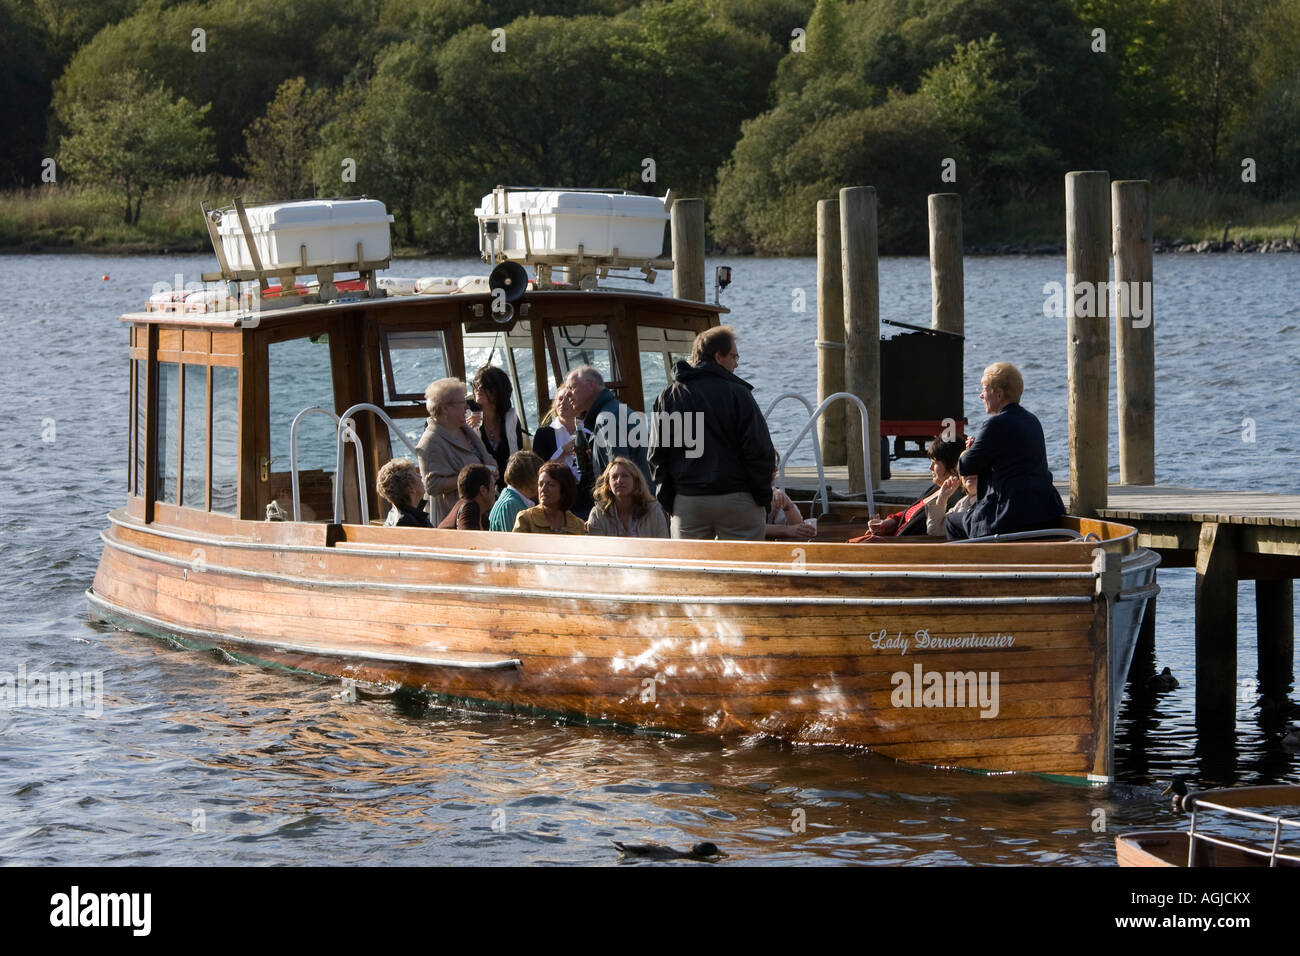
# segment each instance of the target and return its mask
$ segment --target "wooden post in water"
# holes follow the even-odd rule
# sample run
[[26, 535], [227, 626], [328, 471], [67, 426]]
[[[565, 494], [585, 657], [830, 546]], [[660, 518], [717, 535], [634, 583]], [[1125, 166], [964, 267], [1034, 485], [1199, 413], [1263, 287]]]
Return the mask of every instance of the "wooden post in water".
[[[840, 207], [838, 199], [820, 200], [817, 205], [817, 221], [818, 399], [819, 403], [829, 395], [845, 390], [845, 343], [843, 284], [840, 241]], [[845, 429], [848, 404], [841, 401], [826, 411], [818, 422], [818, 434], [824, 463], [829, 466], [846, 464]]]
[[1271, 697], [1286, 696], [1293, 681], [1294, 643], [1294, 609], [1293, 580], [1289, 578], [1277, 579], [1256, 579], [1256, 592], [1258, 665], [1261, 692]]
[[1231, 734], [1235, 726], [1237, 646], [1237, 598], [1239, 525], [1207, 521], [1201, 525], [1196, 561], [1195, 628], [1196, 674], [1196, 721], [1199, 734]]
[[1150, 184], [1146, 181], [1117, 181], [1111, 184], [1116, 296], [1117, 307], [1115, 316], [1120, 476], [1122, 484], [1152, 485], [1155, 481], [1154, 460], [1154, 334], [1152, 288], [1153, 268]]
[[1108, 451], [1109, 332], [1107, 317], [1110, 242], [1109, 174], [1104, 171], [1075, 171], [1066, 175], [1067, 277], [1066, 290], [1068, 325], [1068, 402], [1071, 514], [1095, 518], [1098, 509], [1106, 506], [1107, 495]]
[[929, 242], [932, 295], [932, 328], [964, 335], [964, 290], [962, 217], [961, 196], [955, 193], [929, 194], [928, 202]]
[[673, 295], [677, 298], [706, 302], [705, 261], [705, 204], [703, 199], [678, 199], [673, 204], [670, 211], [671, 227], [671, 246], [674, 263], [673, 274]]
[[[865, 492], [869, 480], [873, 489], [880, 485], [880, 467], [879, 295], [876, 190], [872, 187], [844, 187], [840, 192], [841, 245], [845, 336], [845, 390], [857, 396], [866, 404], [869, 421], [867, 434], [863, 434], [861, 417], [856, 406], [846, 406], [846, 450], [850, 493]], [[862, 475], [863, 441], [870, 451], [871, 475]]]

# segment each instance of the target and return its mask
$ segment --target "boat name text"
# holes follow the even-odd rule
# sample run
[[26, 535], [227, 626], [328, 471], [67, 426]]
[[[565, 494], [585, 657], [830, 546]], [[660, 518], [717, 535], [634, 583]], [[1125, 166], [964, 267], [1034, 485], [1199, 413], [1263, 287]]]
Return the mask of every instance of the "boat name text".
[[896, 651], [905, 656], [912, 647], [918, 650], [944, 650], [982, 648], [1006, 648], [1014, 646], [1015, 636], [999, 632], [993, 635], [982, 635], [976, 634], [949, 636], [931, 635], [928, 629], [919, 629], [907, 637], [901, 629], [891, 638], [888, 627], [867, 634], [873, 649], [883, 651]]

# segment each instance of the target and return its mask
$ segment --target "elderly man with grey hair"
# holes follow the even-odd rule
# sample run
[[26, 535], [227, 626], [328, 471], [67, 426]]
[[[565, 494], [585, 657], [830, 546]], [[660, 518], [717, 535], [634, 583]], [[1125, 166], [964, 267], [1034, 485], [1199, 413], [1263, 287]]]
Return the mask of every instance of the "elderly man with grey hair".
[[618, 400], [610, 389], [605, 386], [603, 377], [599, 370], [588, 364], [571, 370], [565, 382], [586, 428], [592, 433], [591, 446], [595, 475], [601, 475], [615, 457], [626, 457], [635, 463], [644, 475], [653, 495], [654, 489], [646, 449], [649, 433], [643, 417]]

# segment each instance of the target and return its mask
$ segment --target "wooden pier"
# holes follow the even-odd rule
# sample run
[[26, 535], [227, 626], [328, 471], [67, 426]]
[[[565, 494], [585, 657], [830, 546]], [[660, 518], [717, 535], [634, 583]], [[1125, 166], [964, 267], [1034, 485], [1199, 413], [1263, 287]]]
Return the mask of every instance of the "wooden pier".
[[[1237, 678], [1237, 581], [1255, 580], [1260, 694], [1272, 698], [1286, 697], [1294, 680], [1294, 579], [1300, 576], [1300, 495], [1114, 484], [1107, 487], [1107, 502], [1097, 516], [1135, 526], [1141, 545], [1160, 553], [1163, 568], [1196, 568], [1196, 711], [1198, 727], [1206, 731], [1230, 732], [1235, 725]], [[930, 484], [927, 476], [900, 474], [882, 483], [875, 500], [905, 506], [918, 499]], [[811, 466], [787, 467], [787, 488], [810, 494], [816, 487], [816, 470]], [[1149, 603], [1136, 659], [1150, 659], [1141, 652], [1154, 644], [1155, 599]], [[845, 467], [827, 466], [825, 470], [832, 495], [847, 493], [849, 484]], [[1068, 482], [1056, 483], [1064, 498], [1068, 497]]]

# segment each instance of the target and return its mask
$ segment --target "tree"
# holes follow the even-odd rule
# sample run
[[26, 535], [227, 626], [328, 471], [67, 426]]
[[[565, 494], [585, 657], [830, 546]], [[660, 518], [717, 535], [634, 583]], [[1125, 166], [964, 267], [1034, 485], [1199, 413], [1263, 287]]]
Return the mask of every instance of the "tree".
[[321, 130], [327, 120], [331, 97], [326, 90], [308, 90], [303, 77], [294, 77], [281, 84], [263, 116], [254, 121], [245, 132], [246, 154], [240, 160], [253, 183], [266, 194], [265, 198], [298, 199], [314, 196], [313, 156], [321, 145]]
[[120, 191], [124, 206], [124, 220], [128, 225], [138, 223], [143, 198], [149, 191], [187, 175], [203, 172], [215, 163], [211, 132], [202, 124], [210, 106], [194, 107], [186, 98], [175, 99], [162, 84], [154, 85], [136, 71], [108, 76], [100, 96], [74, 103], [69, 114], [73, 132], [60, 141], [60, 163], [76, 178]]

